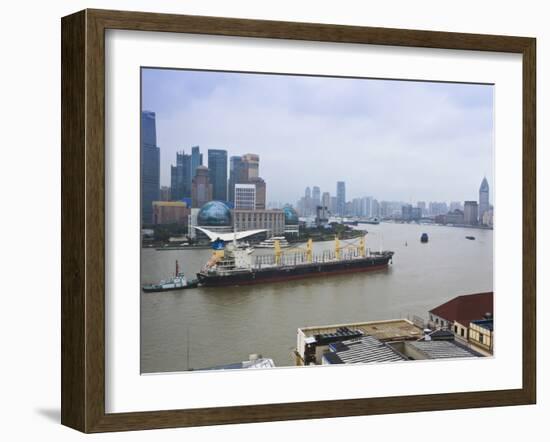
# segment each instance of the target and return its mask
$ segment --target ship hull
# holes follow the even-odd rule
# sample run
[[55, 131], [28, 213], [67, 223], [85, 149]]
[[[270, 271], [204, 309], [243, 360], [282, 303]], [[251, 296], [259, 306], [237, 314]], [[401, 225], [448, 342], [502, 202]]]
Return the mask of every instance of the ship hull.
[[287, 266], [244, 271], [226, 274], [198, 273], [197, 275], [200, 285], [205, 286], [225, 286], [248, 285], [281, 282], [300, 279], [371, 271], [380, 270], [386, 268], [391, 260], [391, 255], [382, 257], [358, 259], [325, 263], [316, 263], [291, 267]]

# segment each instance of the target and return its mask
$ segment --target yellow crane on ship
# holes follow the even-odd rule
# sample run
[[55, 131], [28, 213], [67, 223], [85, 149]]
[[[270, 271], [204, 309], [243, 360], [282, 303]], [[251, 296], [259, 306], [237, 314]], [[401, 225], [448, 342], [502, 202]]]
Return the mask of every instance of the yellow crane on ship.
[[[289, 252], [294, 252], [296, 251], [305, 252], [306, 262], [309, 263], [313, 262], [313, 243], [312, 239], [309, 239], [306, 244], [306, 248], [300, 247], [295, 247], [282, 251], [279, 240], [274, 241], [275, 265], [281, 265], [283, 254]], [[366, 255], [365, 236], [361, 236], [359, 240], [359, 245], [355, 245], [354, 241], [347, 243], [343, 246], [340, 244], [340, 240], [336, 234], [335, 237], [335, 256], [336, 260], [340, 260], [342, 255], [342, 251], [346, 249], [356, 249], [360, 257], [365, 257]]]

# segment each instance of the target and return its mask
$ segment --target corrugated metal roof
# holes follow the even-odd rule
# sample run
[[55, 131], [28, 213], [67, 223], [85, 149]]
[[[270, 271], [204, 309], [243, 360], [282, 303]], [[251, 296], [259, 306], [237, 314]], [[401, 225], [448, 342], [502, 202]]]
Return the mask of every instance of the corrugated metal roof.
[[[372, 336], [365, 336], [360, 338], [341, 342], [329, 345], [329, 350], [334, 354], [345, 364], [384, 362], [393, 362], [405, 360], [405, 358], [399, 354], [390, 347]], [[328, 363], [339, 363], [334, 361], [334, 356], [330, 356], [326, 359]]]
[[404, 345], [409, 345], [420, 351], [425, 355], [427, 359], [440, 359], [451, 358], [476, 357], [480, 355], [469, 348], [451, 341], [410, 341]]

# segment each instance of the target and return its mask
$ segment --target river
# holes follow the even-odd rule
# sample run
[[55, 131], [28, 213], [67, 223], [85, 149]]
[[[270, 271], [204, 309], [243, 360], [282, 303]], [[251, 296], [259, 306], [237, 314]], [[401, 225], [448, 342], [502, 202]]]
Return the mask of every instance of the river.
[[[141, 293], [141, 373], [181, 371], [243, 361], [254, 352], [274, 360], [277, 366], [294, 365], [293, 350], [296, 344], [296, 332], [299, 327], [419, 316], [425, 318], [430, 309], [456, 296], [493, 290], [493, 231], [432, 225], [382, 223], [378, 225], [361, 225], [357, 228], [368, 230], [367, 247], [378, 251], [380, 247], [396, 252], [388, 270], [323, 277], [253, 286], [221, 288], [201, 288], [163, 293]], [[142, 283], [154, 282], [173, 275], [176, 259], [187, 276], [193, 277], [211, 255], [211, 250], [159, 251], [142, 248]], [[314, 251], [334, 248], [333, 241], [314, 244]], [[419, 243], [422, 232], [429, 234], [429, 243]], [[253, 253], [267, 254], [268, 250], [258, 250]], [[476, 240], [466, 240], [467, 235], [475, 236]]]

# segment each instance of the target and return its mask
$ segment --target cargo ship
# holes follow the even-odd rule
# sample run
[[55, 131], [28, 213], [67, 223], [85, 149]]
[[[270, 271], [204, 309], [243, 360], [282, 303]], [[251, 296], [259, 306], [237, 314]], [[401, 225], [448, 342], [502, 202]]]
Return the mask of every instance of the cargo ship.
[[358, 245], [347, 244], [342, 246], [336, 237], [334, 250], [325, 250], [318, 254], [313, 254], [312, 239], [308, 241], [306, 248], [294, 248], [283, 252], [278, 241], [275, 242], [273, 255], [252, 256], [229, 244], [222, 250], [216, 250], [211, 258], [197, 275], [198, 283], [203, 286], [225, 286], [259, 284], [331, 275], [370, 271], [387, 268], [395, 252], [387, 251], [372, 252], [365, 247], [365, 238], [361, 237]]

